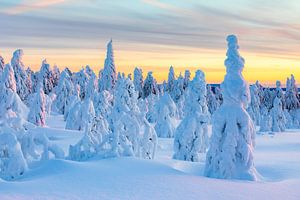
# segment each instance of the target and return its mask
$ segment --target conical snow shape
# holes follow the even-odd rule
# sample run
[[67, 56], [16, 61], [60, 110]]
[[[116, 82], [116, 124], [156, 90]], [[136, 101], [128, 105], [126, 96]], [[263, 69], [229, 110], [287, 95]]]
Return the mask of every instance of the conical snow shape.
[[209, 177], [225, 179], [241, 179], [254, 181], [258, 179], [258, 174], [254, 166], [253, 159], [253, 153], [255, 138], [255, 130], [253, 122], [245, 109], [250, 101], [249, 87], [242, 75], [242, 71], [244, 67], [244, 59], [239, 55], [237, 37], [233, 35], [229, 35], [227, 38], [228, 46], [227, 54], [227, 59], [225, 60], [226, 72], [225, 78], [221, 85], [222, 94], [224, 99], [223, 103], [213, 116], [212, 123], [212, 133], [209, 150], [206, 157], [205, 176]]

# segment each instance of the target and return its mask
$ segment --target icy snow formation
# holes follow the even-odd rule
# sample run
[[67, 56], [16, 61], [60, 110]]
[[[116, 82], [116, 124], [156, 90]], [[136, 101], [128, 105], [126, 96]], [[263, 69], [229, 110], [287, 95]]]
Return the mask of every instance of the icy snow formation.
[[227, 179], [237, 179], [256, 180], [258, 179], [258, 175], [254, 166], [253, 157], [253, 151], [255, 143], [255, 130], [253, 122], [245, 109], [250, 101], [249, 87], [242, 75], [242, 71], [244, 67], [244, 59], [239, 54], [237, 37], [233, 35], [228, 35], [227, 40], [228, 44], [227, 57], [225, 61], [226, 71], [227, 72], [221, 86], [224, 101], [220, 108], [214, 114], [212, 122], [212, 134], [210, 143], [210, 147], [207, 153], [205, 169], [205, 176], [209, 177]]

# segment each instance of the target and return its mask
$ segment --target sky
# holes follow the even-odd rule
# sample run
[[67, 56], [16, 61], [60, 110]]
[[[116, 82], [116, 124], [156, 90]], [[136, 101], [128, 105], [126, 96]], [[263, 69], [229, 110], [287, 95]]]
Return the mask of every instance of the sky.
[[300, 80], [300, 0], [215, 0], [211, 1], [205, 0], [0, 0], [0, 53], [4, 58], [6, 62], [10, 61], [13, 51], [21, 48], [24, 52], [23, 63], [37, 71], [40, 67], [42, 60], [46, 58], [51, 65], [57, 64], [61, 69], [68, 67], [74, 71], [78, 71], [82, 66], [90, 65], [96, 72], [103, 68], [107, 42], [112, 38], [117, 71], [132, 73], [135, 67], [141, 67], [146, 76], [147, 71], [151, 71], [159, 82], [167, 78], [168, 70], [172, 64], [177, 75], [187, 69], [194, 71], [201, 68], [206, 74], [206, 80], [210, 83], [219, 83], [223, 80], [225, 72], [224, 61], [226, 57], [226, 35], [235, 34], [239, 37], [240, 53], [246, 60], [244, 72], [245, 79], [252, 83], [258, 80], [265, 84], [272, 84], [279, 80], [285, 83], [286, 77], [293, 73]]

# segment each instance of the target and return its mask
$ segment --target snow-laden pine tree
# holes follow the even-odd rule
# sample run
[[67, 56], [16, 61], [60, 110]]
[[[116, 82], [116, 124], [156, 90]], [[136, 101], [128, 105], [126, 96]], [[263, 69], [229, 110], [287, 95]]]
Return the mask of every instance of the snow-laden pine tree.
[[189, 70], [185, 70], [184, 79], [184, 87], [182, 88], [186, 89], [188, 87], [190, 80], [190, 76], [191, 74]]
[[76, 104], [81, 102], [80, 95], [80, 87], [79, 85], [75, 85], [74, 90], [72, 90], [71, 94], [68, 96], [65, 104], [64, 115], [64, 120], [67, 120], [68, 116], [68, 115], [70, 111]]
[[261, 120], [260, 111], [260, 99], [258, 93], [259, 92], [257, 87], [254, 83], [254, 85], [251, 85], [250, 88], [251, 101], [247, 109], [248, 112], [253, 121], [256, 125], [260, 125], [260, 118]]
[[219, 106], [219, 102], [216, 98], [215, 94], [214, 94], [210, 85], [207, 85], [207, 103], [208, 109], [211, 115], [218, 109], [220, 105]]
[[21, 118], [26, 120], [29, 111], [25, 104], [22, 101], [17, 93], [17, 90], [15, 78], [14, 71], [11, 65], [7, 64], [4, 69], [3, 73], [1, 77], [0, 86], [1, 90], [0, 91], [0, 118], [10, 118], [10, 115], [16, 116], [20, 116]]
[[283, 132], [285, 129], [286, 120], [284, 112], [282, 108], [282, 104], [281, 100], [277, 97], [276, 96], [273, 102], [273, 107], [270, 112], [272, 119], [272, 129], [270, 129], [274, 132]]
[[37, 93], [36, 91], [34, 99], [33, 101], [31, 106], [30, 104], [30, 111], [28, 117], [28, 121], [38, 126], [40, 126], [44, 127], [46, 124], [46, 98], [44, 92], [44, 87], [43, 83], [40, 82], [38, 86]]
[[244, 60], [240, 55], [238, 51], [238, 41], [236, 35], [230, 35], [226, 38], [228, 43], [227, 58], [225, 61], [226, 70], [226, 74], [221, 86], [223, 97], [223, 103], [219, 109], [214, 113], [212, 123], [212, 134], [210, 143], [210, 147], [207, 153], [206, 160], [205, 171], [204, 169], [205, 176], [209, 177], [227, 179], [234, 179], [257, 180], [258, 178], [256, 170], [254, 166], [253, 157], [253, 153], [255, 141], [255, 128], [253, 122], [245, 109], [250, 101], [250, 96], [249, 87], [242, 75], [242, 73], [244, 66]]
[[267, 108], [270, 111], [273, 105], [274, 95], [273, 90], [272, 92], [270, 88], [264, 88], [263, 93], [262, 103], [261, 107], [263, 106]]
[[4, 70], [5, 64], [4, 59], [0, 54], [0, 79], [1, 77], [1, 76]]
[[172, 98], [172, 95], [170, 94], [172, 94], [175, 87], [175, 81], [176, 79], [174, 70], [173, 66], [170, 66], [169, 70], [168, 79], [167, 86], [167, 90], [171, 96]]
[[157, 119], [155, 127], [156, 132], [158, 136], [159, 137], [166, 138], [170, 138], [174, 137], [174, 133], [177, 125], [178, 115], [178, 111], [176, 105], [169, 94], [165, 93], [159, 100], [156, 105], [156, 111]]
[[15, 78], [16, 82], [17, 90], [16, 90], [21, 99], [22, 100], [24, 101], [30, 93], [30, 88], [29, 79], [27, 78], [27, 74], [25, 70], [25, 67], [22, 61], [23, 54], [23, 50], [19, 49], [13, 53], [13, 56], [11, 60], [11, 65], [14, 71]]
[[[44, 93], [48, 95], [53, 89], [53, 81], [54, 83], [53, 75], [52, 71], [49, 64], [48, 64], [46, 59], [42, 61], [42, 63], [38, 76], [38, 82], [41, 83], [42, 83], [43, 87]], [[39, 87], [38, 85], [37, 87]], [[37, 92], [39, 92], [38, 90]]]
[[97, 85], [96, 76], [91, 76], [89, 80], [88, 81], [87, 87], [86, 90], [85, 98], [89, 98], [93, 100], [94, 98], [95, 93], [97, 90]]
[[137, 156], [139, 152], [139, 143], [140, 125], [137, 117], [139, 112], [137, 104], [137, 94], [135, 90], [133, 82], [129, 79], [122, 76], [118, 78], [114, 95], [114, 99], [113, 108], [110, 116], [109, 117], [109, 125], [112, 132], [111, 141], [110, 145], [111, 147], [110, 157], [131, 156]]
[[148, 112], [146, 114], [146, 118], [149, 122], [150, 123], [154, 124], [155, 122], [156, 124], [157, 118], [157, 114], [156, 105], [159, 99], [159, 96], [157, 95], [151, 94], [146, 98], [147, 102]]
[[220, 87], [216, 86], [215, 88], [214, 86], [215, 92], [215, 96], [220, 106], [223, 102], [223, 97], [222, 92]]
[[92, 69], [89, 65], [86, 65], [85, 70], [86, 74], [90, 77], [88, 78], [92, 78], [92, 76], [95, 80], [97, 77], [93, 70]]
[[81, 69], [79, 72], [75, 73], [74, 78], [74, 82], [75, 86], [77, 83], [80, 87], [80, 98], [83, 99], [84, 99], [86, 94], [89, 80], [89, 76], [86, 72], [85, 69]]
[[144, 82], [143, 93], [143, 98], [147, 98], [150, 94], [154, 94], [156, 95], [158, 94], [158, 90], [157, 83], [154, 77], [153, 76], [151, 71], [149, 72], [148, 72], [147, 76]]
[[103, 70], [101, 74], [101, 78], [99, 86], [99, 90], [102, 91], [104, 90], [111, 91], [114, 89], [116, 82], [117, 78], [116, 69], [114, 61], [114, 57], [112, 44], [112, 40], [110, 40], [110, 41], [107, 45], [107, 52]]
[[142, 69], [137, 67], [134, 70], [134, 78], [133, 82], [134, 82], [135, 89], [138, 93], [138, 98], [144, 97], [143, 96], [143, 78]]
[[281, 87], [281, 82], [277, 80], [276, 83], [276, 87], [274, 95], [274, 99], [276, 97], [280, 99], [282, 103], [282, 107], [283, 109], [285, 108], [285, 104], [284, 93]]
[[22, 151], [21, 146], [15, 134], [13, 129], [9, 127], [5, 124], [0, 124], [0, 178], [7, 180], [12, 180], [17, 178], [25, 173], [28, 167]]
[[178, 111], [179, 118], [181, 119], [183, 118], [185, 113], [184, 112], [184, 105], [185, 101], [184, 90], [184, 79], [181, 74], [180, 74], [177, 80], [175, 80], [175, 86], [173, 92], [172, 91], [171, 96], [175, 103], [177, 107]]
[[60, 71], [57, 65], [54, 65], [53, 70], [50, 72], [52, 72], [53, 84], [53, 88], [55, 88], [58, 84], [58, 83], [60, 76]]
[[95, 116], [95, 112], [94, 108], [93, 103], [90, 98], [85, 98], [81, 103], [81, 101], [76, 103], [70, 110], [66, 119], [66, 129], [75, 130], [83, 130], [85, 129], [87, 124], [91, 122]]
[[207, 106], [206, 95], [207, 92], [206, 87], [205, 76], [203, 72], [197, 69], [195, 76], [193, 80], [190, 84], [187, 91], [187, 99], [185, 109], [186, 107], [186, 113], [184, 118], [176, 129], [174, 141], [174, 153], [173, 158], [181, 160], [185, 160], [189, 161], [196, 162], [200, 160], [200, 153], [205, 153], [208, 146], [208, 129], [209, 115]]
[[259, 132], [269, 132], [271, 131], [272, 123], [272, 116], [271, 116], [269, 111], [267, 107], [263, 106], [261, 108], [261, 113], [260, 128]]
[[291, 75], [291, 79], [287, 78], [286, 87], [285, 100], [285, 104], [286, 108], [288, 111], [292, 120], [292, 126], [293, 128], [297, 128], [300, 127], [300, 103], [298, 97], [298, 90], [297, 88], [295, 79], [293, 75]]
[[110, 114], [112, 109], [112, 105], [113, 97], [108, 91], [104, 90], [105, 91], [98, 92], [94, 98], [94, 104], [95, 112], [96, 116], [101, 116], [107, 119], [107, 118]]
[[59, 79], [57, 87], [55, 88], [56, 98], [54, 102], [55, 107], [56, 105], [57, 112], [61, 113], [59, 114], [64, 114], [69, 103], [68, 99], [72, 94], [74, 90], [74, 87], [68, 72], [65, 69], [61, 74]]

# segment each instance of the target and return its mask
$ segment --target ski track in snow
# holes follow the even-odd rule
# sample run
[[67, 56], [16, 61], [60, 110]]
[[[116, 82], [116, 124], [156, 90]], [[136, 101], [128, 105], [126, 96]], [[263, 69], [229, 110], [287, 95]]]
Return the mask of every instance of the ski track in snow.
[[[0, 200], [14, 199], [102, 199], [186, 199], [273, 199], [300, 199], [300, 130], [290, 130], [286, 132], [277, 134], [273, 136], [267, 135], [257, 135], [254, 155], [256, 168], [263, 178], [260, 182], [254, 182], [231, 180], [223, 180], [207, 178], [202, 175], [205, 162], [205, 155], [203, 154], [200, 162], [196, 163], [174, 160], [172, 159], [173, 149], [173, 139], [159, 139], [155, 161], [127, 157], [101, 160], [94, 159], [86, 162], [78, 162], [66, 160], [49, 160], [35, 166], [20, 179], [10, 182], [0, 180]], [[47, 118], [47, 128], [36, 128], [35, 131], [42, 131], [63, 148], [67, 154], [69, 144], [75, 144], [81, 137], [83, 132], [77, 131], [63, 130], [65, 123], [61, 115], [54, 115]]]

